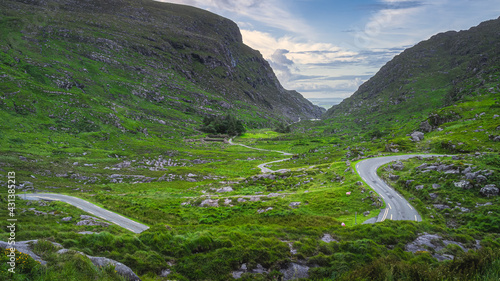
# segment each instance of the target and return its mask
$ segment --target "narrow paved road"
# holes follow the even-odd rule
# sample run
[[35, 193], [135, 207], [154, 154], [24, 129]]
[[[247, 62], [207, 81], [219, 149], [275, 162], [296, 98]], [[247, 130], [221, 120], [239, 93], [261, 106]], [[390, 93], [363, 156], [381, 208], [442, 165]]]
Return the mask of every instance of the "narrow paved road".
[[[275, 152], [280, 153], [286, 156], [294, 156], [292, 155], [294, 154], [281, 151], [273, 150], [269, 150], [258, 148], [251, 147], [246, 145], [235, 143], [232, 142], [232, 138], [227, 142], [232, 145], [236, 145], [243, 146], [243, 147], [255, 150], [264, 151]], [[271, 173], [276, 172], [266, 167], [268, 164], [281, 162], [290, 160], [292, 158], [285, 158], [287, 159], [282, 159], [269, 162], [258, 165], [258, 168], [260, 168], [262, 173]]]
[[70, 196], [60, 194], [42, 193], [38, 193], [36, 194], [22, 194], [18, 195], [20, 198], [30, 200], [40, 200], [40, 199], [52, 201], [61, 201], [70, 204], [79, 208], [86, 212], [118, 225], [131, 231], [135, 233], [140, 233], [148, 229], [149, 227], [140, 223], [134, 221], [112, 212], [97, 206], [89, 202], [82, 199]]
[[386, 208], [382, 210], [377, 219], [376, 222], [381, 222], [387, 219], [392, 220], [405, 220], [422, 221], [421, 217], [412, 205], [396, 191], [382, 180], [377, 174], [377, 169], [383, 165], [393, 161], [407, 159], [418, 156], [425, 157], [441, 157], [446, 155], [414, 154], [416, 155], [403, 155], [382, 157], [372, 158], [361, 161], [355, 166], [358, 173], [367, 184], [377, 193], [382, 197], [386, 204]]

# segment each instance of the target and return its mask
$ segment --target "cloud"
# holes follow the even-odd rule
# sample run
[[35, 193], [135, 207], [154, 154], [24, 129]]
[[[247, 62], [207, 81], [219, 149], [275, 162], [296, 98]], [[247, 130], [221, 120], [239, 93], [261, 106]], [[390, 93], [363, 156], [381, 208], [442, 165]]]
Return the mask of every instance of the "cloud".
[[232, 15], [236, 15], [256, 21], [269, 27], [277, 28], [282, 30], [304, 35], [310, 34], [313, 30], [304, 20], [286, 9], [287, 3], [282, 0], [240, 0], [236, 1], [230, 0], [157, 0], [155, 1], [175, 3], [199, 7], [211, 10], [215, 9], [218, 14], [223, 14], [224, 12], [228, 12]]

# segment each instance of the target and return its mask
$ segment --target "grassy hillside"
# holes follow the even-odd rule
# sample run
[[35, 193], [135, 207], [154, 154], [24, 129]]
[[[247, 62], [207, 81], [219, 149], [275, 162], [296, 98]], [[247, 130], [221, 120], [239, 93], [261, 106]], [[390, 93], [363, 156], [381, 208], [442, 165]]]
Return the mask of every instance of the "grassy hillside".
[[[274, 127], [276, 122], [300, 116], [304, 119], [316, 114], [297, 94], [284, 92], [258, 53], [244, 46], [233, 23], [212, 14], [188, 7], [142, 1], [2, 1], [0, 12], [0, 84], [1, 90], [0, 109], [0, 185], [7, 186], [7, 172], [16, 171], [16, 193], [53, 192], [79, 197], [150, 226], [144, 233], [134, 234], [115, 225], [80, 225], [84, 211], [60, 202], [32, 202], [16, 199], [16, 241], [42, 239], [32, 249], [48, 263], [44, 267], [21, 253], [16, 274], [7, 273], [7, 251], [1, 255], [0, 280], [125, 280], [110, 267], [97, 267], [75, 251], [60, 255], [50, 241], [87, 255], [111, 258], [127, 265], [144, 280], [235, 280], [289, 280], [293, 274], [308, 268], [308, 280], [498, 280], [500, 276], [498, 196], [487, 197], [480, 191], [486, 184], [500, 186], [498, 79], [496, 37], [484, 35], [493, 42], [478, 49], [489, 58], [472, 72], [466, 71], [478, 54], [477, 45], [471, 44], [469, 56], [460, 53], [475, 39], [458, 41], [448, 32], [420, 44], [421, 56], [408, 49], [385, 67], [351, 98], [329, 111], [331, 119], [293, 123], [289, 134], [278, 133], [270, 129], [253, 129], [233, 141], [253, 147], [294, 153], [291, 160], [267, 165], [273, 170], [287, 170], [263, 177], [256, 165], [285, 158], [282, 154], [202, 140], [201, 121], [206, 114], [231, 113], [244, 121], [247, 127]], [[402, 171], [386, 165], [379, 172], [383, 177], [400, 176], [392, 183], [421, 213], [423, 222], [387, 221], [375, 224], [361, 224], [385, 208], [382, 199], [365, 185], [353, 170], [356, 162], [367, 157], [417, 152], [457, 153], [459, 158], [443, 157], [427, 161], [415, 159], [404, 163]], [[425, 163], [462, 171], [457, 174], [416, 169]], [[465, 168], [471, 167], [470, 190], [454, 185], [466, 179]], [[425, 139], [412, 142], [410, 134], [420, 129]], [[0, 241], [7, 241], [10, 235], [8, 228], [0, 229]], [[483, 38], [475, 33], [455, 33], [462, 38]], [[1, 189], [0, 204], [7, 206], [7, 190]], [[498, 21], [480, 25], [494, 31]], [[426, 236], [430, 245], [417, 245]], [[0, 217], [5, 222], [9, 213], [2, 211]], [[408, 101], [397, 100], [406, 94]]]

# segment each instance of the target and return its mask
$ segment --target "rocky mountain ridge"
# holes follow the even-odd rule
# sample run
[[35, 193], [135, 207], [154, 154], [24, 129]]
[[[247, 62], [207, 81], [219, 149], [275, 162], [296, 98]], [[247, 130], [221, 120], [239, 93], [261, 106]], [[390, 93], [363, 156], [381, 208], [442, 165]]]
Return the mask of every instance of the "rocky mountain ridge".
[[358, 121], [362, 123], [367, 122], [371, 124], [393, 122], [397, 119], [401, 122], [424, 117], [433, 110], [475, 97], [482, 89], [494, 93], [500, 91], [498, 88], [491, 88], [488, 84], [497, 82], [497, 72], [500, 61], [500, 19], [486, 21], [477, 26], [465, 31], [456, 32], [450, 31], [438, 34], [407, 49], [395, 57], [385, 65], [370, 79], [361, 85], [353, 95], [327, 111], [324, 118], [337, 118], [350, 115], [358, 117]]
[[[150, 1], [107, 0], [103, 1], [90, 0], [80, 1], [60, 0], [38, 1], [16, 1], [10, 0], [1, 2], [0, 20], [2, 25], [1, 62], [0, 82], [2, 86], [1, 109], [13, 114], [45, 116], [53, 115], [57, 123], [84, 122], [85, 130], [96, 131], [109, 124], [121, 131], [134, 131], [155, 130], [146, 124], [151, 122], [169, 126], [181, 120], [196, 128], [197, 119], [204, 116], [231, 113], [240, 117], [250, 127], [269, 125], [275, 122], [319, 117], [324, 110], [312, 104], [295, 91], [287, 91], [280, 84], [269, 65], [258, 52], [243, 44], [238, 27], [234, 22], [203, 10], [186, 6]], [[70, 102], [68, 111], [83, 115], [79, 118], [58, 118], [57, 111], [50, 114], [43, 105], [59, 103], [59, 96], [71, 96], [74, 101]], [[56, 130], [69, 129], [69, 125], [59, 126], [51, 124]], [[84, 109], [91, 108], [96, 112], [93, 117]], [[144, 123], [128, 127], [129, 123]], [[64, 109], [68, 104], [61, 104]]]

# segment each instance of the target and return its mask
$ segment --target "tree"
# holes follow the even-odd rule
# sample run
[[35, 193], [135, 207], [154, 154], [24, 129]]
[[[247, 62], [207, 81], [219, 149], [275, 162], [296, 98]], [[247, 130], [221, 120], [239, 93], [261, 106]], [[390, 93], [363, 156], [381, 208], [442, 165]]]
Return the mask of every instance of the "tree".
[[218, 115], [220, 116], [208, 116], [203, 119], [203, 124], [201, 128], [202, 131], [208, 133], [225, 134], [234, 136], [235, 135], [240, 135], [247, 131], [246, 130], [244, 125], [242, 121], [233, 116], [229, 114], [225, 116]]

